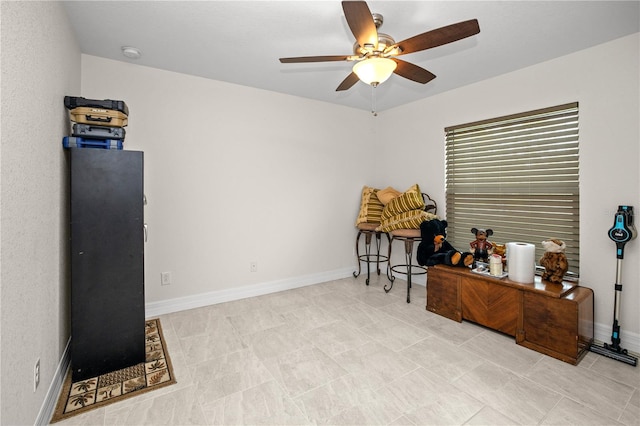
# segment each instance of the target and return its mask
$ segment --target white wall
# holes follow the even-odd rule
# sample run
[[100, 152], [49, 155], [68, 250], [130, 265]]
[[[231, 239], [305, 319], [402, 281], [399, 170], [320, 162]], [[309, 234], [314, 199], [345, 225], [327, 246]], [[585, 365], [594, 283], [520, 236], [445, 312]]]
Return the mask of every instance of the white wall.
[[[80, 52], [60, 3], [50, 2], [1, 2], [1, 59], [2, 63], [0, 193], [1, 200], [0, 221], [1, 244], [0, 303], [1, 410], [0, 425], [34, 424], [44, 400], [69, 337], [68, 248], [68, 175], [65, 157], [61, 144], [62, 138], [68, 131], [68, 120], [63, 105], [63, 95], [80, 90]], [[33, 371], [36, 358], [40, 358], [40, 385], [35, 393], [33, 387]]]
[[[435, 197], [445, 215], [444, 180], [444, 127], [557, 105], [575, 101], [579, 101], [580, 181], [581, 200], [580, 223], [581, 285], [592, 288], [595, 293], [596, 338], [610, 343], [616, 269], [615, 244], [607, 238], [607, 232], [613, 225], [613, 216], [619, 204], [632, 205], [640, 218], [639, 121], [639, 35], [635, 34], [599, 46], [426, 99], [386, 112], [383, 119], [404, 124], [398, 127], [381, 127], [378, 148], [380, 157], [389, 159], [393, 173], [386, 176], [389, 183], [403, 188], [411, 180], [424, 181], [423, 189]], [[640, 352], [640, 238], [626, 245], [622, 280], [623, 286], [620, 321], [622, 346]], [[400, 158], [396, 154], [402, 150], [413, 153]], [[458, 244], [459, 250], [468, 248]]]
[[[144, 216], [149, 225], [149, 239], [146, 245], [146, 304], [189, 297], [202, 305], [204, 293], [239, 291], [247, 286], [312, 276], [349, 276], [353, 267], [353, 245], [360, 190], [374, 172], [365, 160], [371, 140], [358, 123], [369, 120], [369, 113], [236, 85], [84, 55], [82, 59], [82, 97], [124, 99], [131, 110], [124, 148], [145, 151], [145, 190], [148, 201]], [[160, 286], [160, 272], [171, 272], [173, 283], [167, 286]], [[257, 261], [258, 272], [250, 272], [250, 261]]]

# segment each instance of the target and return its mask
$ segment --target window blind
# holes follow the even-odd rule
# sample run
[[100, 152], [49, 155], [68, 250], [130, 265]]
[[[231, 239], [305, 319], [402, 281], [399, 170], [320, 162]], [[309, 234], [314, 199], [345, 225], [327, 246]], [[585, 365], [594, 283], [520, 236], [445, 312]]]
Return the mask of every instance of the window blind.
[[446, 208], [448, 225], [448, 239], [460, 250], [468, 250], [470, 241], [476, 238], [471, 233], [471, 228], [490, 228], [495, 232], [490, 241], [502, 243], [516, 241], [536, 244], [536, 263], [544, 252], [540, 241], [549, 238], [562, 239], [567, 244], [566, 253], [571, 273], [579, 273], [579, 157], [578, 134], [578, 102], [544, 109], [446, 128]]

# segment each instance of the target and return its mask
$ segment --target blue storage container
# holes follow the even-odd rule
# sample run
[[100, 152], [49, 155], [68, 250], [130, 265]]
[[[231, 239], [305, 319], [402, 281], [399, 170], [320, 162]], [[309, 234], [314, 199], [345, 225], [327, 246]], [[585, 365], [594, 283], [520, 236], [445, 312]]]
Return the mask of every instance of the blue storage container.
[[64, 148], [88, 148], [111, 149], [123, 150], [123, 141], [114, 139], [92, 139], [68, 136], [65, 136], [62, 143]]

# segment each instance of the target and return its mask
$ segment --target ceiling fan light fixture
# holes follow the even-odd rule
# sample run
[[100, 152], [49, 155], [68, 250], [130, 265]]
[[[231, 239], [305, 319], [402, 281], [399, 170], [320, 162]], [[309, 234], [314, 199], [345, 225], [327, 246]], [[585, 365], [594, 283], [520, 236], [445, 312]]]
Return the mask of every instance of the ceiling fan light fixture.
[[397, 67], [396, 62], [388, 58], [374, 57], [376, 58], [369, 58], [356, 63], [353, 67], [353, 71], [361, 81], [374, 87], [382, 83], [388, 79]]

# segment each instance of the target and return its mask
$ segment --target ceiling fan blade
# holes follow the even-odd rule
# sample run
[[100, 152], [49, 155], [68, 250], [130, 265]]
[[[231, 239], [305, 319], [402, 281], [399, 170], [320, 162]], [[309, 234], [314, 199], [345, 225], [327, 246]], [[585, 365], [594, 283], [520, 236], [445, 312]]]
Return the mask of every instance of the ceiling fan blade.
[[334, 55], [330, 56], [315, 56], [299, 57], [281, 58], [279, 59], [281, 63], [294, 63], [317, 62], [342, 61], [348, 60], [350, 56], [344, 55]]
[[396, 58], [392, 58], [393, 61], [396, 62], [397, 66], [394, 72], [396, 74], [413, 81], [424, 84], [425, 84], [437, 77], [427, 70], [416, 65]]
[[351, 72], [342, 82], [337, 88], [336, 91], [342, 91], [350, 89], [352, 86], [356, 84], [359, 80], [358, 76], [353, 72]]
[[370, 10], [365, 1], [342, 1], [342, 5], [346, 20], [359, 45], [364, 48], [367, 45], [372, 45], [376, 50], [378, 43], [378, 33]]
[[396, 44], [402, 51], [399, 55], [411, 53], [447, 44], [479, 33], [480, 29], [477, 19], [472, 19], [436, 29], [423, 33], [402, 41]]

